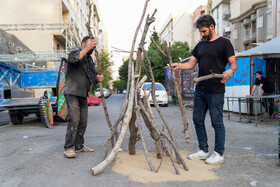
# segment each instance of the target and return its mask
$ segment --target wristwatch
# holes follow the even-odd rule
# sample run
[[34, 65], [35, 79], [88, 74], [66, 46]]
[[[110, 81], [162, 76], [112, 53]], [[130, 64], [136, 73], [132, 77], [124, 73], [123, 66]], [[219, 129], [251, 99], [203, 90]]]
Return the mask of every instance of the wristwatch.
[[233, 72], [234, 75], [235, 71], [235, 70], [230, 68]]

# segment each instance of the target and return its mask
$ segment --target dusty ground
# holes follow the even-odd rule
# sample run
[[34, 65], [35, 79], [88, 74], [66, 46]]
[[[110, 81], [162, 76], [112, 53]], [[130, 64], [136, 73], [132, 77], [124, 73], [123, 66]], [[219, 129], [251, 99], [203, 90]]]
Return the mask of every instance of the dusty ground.
[[[91, 167], [97, 165], [103, 158], [105, 148], [103, 144], [110, 133], [107, 126], [104, 116], [102, 106], [89, 108], [88, 128], [85, 137], [85, 144], [96, 149], [95, 153], [81, 153], [74, 159], [68, 159], [63, 156], [63, 149], [66, 124], [57, 122], [54, 129], [47, 129], [41, 124], [39, 119], [33, 116], [26, 119], [22, 125], [14, 126], [10, 124], [0, 127], [0, 186], [110, 186], [250, 186], [250, 182], [257, 181], [257, 186], [280, 186], [280, 167], [277, 166], [278, 162], [278, 120], [272, 120], [259, 123], [257, 127], [252, 123], [242, 123], [238, 122], [238, 117], [232, 119], [237, 121], [226, 120], [226, 113], [224, 120], [227, 132], [226, 141], [225, 163], [219, 166], [208, 169], [203, 162], [198, 163], [201, 171], [193, 177], [190, 177], [191, 172], [183, 174], [191, 178], [199, 177], [199, 180], [190, 180], [184, 181], [177, 179], [172, 169], [169, 175], [170, 179], [161, 182], [157, 180], [147, 182], [147, 179], [138, 180], [126, 174], [115, 171], [114, 167], [124, 158], [131, 158], [131, 160], [140, 160], [145, 161], [141, 155], [131, 156], [127, 156], [128, 132], [122, 148], [123, 152], [117, 160], [117, 164], [113, 164], [96, 177], [92, 176], [90, 172]], [[187, 112], [187, 116], [190, 122], [190, 133], [191, 141], [189, 145], [185, 144], [184, 140], [184, 136], [181, 132], [182, 128], [182, 124], [178, 106], [171, 105], [162, 109], [166, 116], [172, 127], [183, 156], [186, 157], [188, 152], [194, 152], [197, 148], [197, 143], [194, 128], [191, 122], [192, 113], [189, 109]], [[110, 114], [112, 121], [115, 121], [119, 114], [124, 95], [113, 95], [107, 101]], [[209, 116], [207, 116], [207, 127], [210, 150], [213, 151], [214, 132], [209, 122]], [[149, 152], [154, 152], [155, 148], [145, 128], [144, 132], [148, 146]], [[143, 152], [142, 144], [139, 140], [137, 144], [137, 152]], [[1, 113], [1, 121], [8, 121], [7, 113]], [[214, 177], [209, 180], [205, 180], [208, 176], [203, 172], [210, 172]], [[159, 125], [163, 125], [158, 116], [155, 116]], [[133, 171], [134, 165], [129, 162], [129, 166]], [[198, 169], [191, 165], [194, 163], [189, 163], [190, 168]], [[147, 168], [147, 164], [143, 163], [143, 169]], [[161, 178], [154, 174], [154, 178]]]

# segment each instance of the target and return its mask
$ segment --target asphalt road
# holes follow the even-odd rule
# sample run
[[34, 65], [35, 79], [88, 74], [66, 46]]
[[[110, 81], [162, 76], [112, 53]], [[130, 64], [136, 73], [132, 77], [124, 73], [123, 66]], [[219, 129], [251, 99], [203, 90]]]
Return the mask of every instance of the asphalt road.
[[[22, 125], [14, 126], [9, 123], [8, 113], [4, 112], [0, 112], [0, 123], [5, 126], [0, 127], [0, 186], [224, 186], [250, 186], [251, 181], [257, 181], [257, 186], [280, 186], [280, 167], [277, 166], [278, 162], [278, 123], [275, 119], [261, 123], [256, 127], [254, 123], [241, 123], [224, 119], [227, 133], [226, 138], [226, 143], [225, 162], [219, 168], [214, 170], [219, 179], [214, 181], [194, 182], [180, 182], [176, 181], [161, 183], [153, 183], [145, 184], [132, 181], [126, 176], [116, 173], [111, 170], [112, 165], [104, 170], [100, 175], [92, 177], [89, 169], [98, 164], [103, 159], [105, 148], [104, 144], [110, 132], [107, 126], [103, 111], [102, 106], [89, 107], [88, 127], [85, 136], [85, 145], [96, 148], [94, 153], [79, 154], [77, 158], [73, 159], [68, 159], [64, 157], [63, 152], [64, 139], [67, 123], [55, 122], [55, 129], [47, 129], [41, 124], [39, 119], [34, 116], [25, 119]], [[179, 146], [180, 150], [191, 152], [196, 151], [197, 147], [196, 137], [193, 124], [190, 123], [190, 134], [191, 142], [187, 146], [184, 141], [184, 136], [181, 132], [182, 128], [182, 124], [180, 116], [179, 107], [174, 105], [169, 105], [169, 107], [162, 108], [168, 120], [171, 124]], [[122, 103], [125, 96], [121, 94], [110, 96], [107, 100], [106, 98], [111, 119], [114, 122], [119, 115]], [[209, 116], [206, 117], [207, 124], [208, 138], [211, 152], [213, 150], [214, 134], [213, 130], [210, 124]], [[128, 152], [128, 131], [122, 147], [124, 152]], [[137, 151], [143, 151], [140, 140], [137, 144]], [[192, 111], [188, 110], [187, 116], [191, 123], [192, 116]], [[149, 151], [155, 151], [151, 142], [148, 146]], [[156, 119], [159, 125], [163, 125], [157, 114]], [[144, 129], [145, 136], [149, 136], [149, 133]]]

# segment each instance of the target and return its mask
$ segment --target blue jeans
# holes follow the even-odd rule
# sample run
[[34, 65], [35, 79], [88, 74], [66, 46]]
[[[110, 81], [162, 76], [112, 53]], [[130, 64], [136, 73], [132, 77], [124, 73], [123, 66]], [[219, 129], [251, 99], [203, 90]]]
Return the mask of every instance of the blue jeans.
[[209, 109], [211, 120], [212, 127], [214, 128], [215, 132], [215, 146], [214, 150], [222, 156], [224, 152], [225, 148], [224, 149], [225, 139], [225, 130], [223, 122], [223, 110], [224, 98], [224, 94], [217, 94], [207, 93], [199, 91], [195, 91], [194, 96], [193, 120], [195, 127], [196, 132], [200, 150], [203, 150], [204, 152], [208, 152], [207, 133], [206, 134], [205, 122], [205, 118], [207, 110]]

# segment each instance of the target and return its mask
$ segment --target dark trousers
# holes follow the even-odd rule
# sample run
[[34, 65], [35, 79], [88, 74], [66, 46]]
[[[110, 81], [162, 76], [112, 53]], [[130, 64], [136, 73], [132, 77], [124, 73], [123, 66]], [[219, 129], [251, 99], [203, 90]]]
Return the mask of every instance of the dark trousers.
[[[262, 104], [266, 111], [267, 113], [268, 111], [270, 116], [273, 114], [274, 110], [274, 99], [272, 98], [265, 98], [263, 99], [262, 100]], [[263, 96], [275, 95], [273, 94], [275, 93], [263, 93], [262, 97]]]
[[73, 95], [65, 95], [66, 101], [68, 108], [68, 125], [66, 133], [64, 150], [73, 149], [74, 145], [77, 151], [78, 150], [83, 148], [84, 139], [84, 135], [87, 125], [88, 109], [87, 98], [75, 96]]
[[225, 148], [224, 149], [225, 141], [225, 130], [223, 122], [223, 110], [224, 98], [224, 94], [214, 94], [197, 91], [195, 91], [194, 96], [193, 120], [195, 127], [197, 137], [200, 150], [203, 150], [204, 152], [208, 152], [208, 143], [206, 130], [205, 125], [205, 118], [207, 110], [209, 109], [211, 120], [212, 127], [214, 128], [215, 132], [215, 146], [214, 150], [222, 156], [224, 152]]

